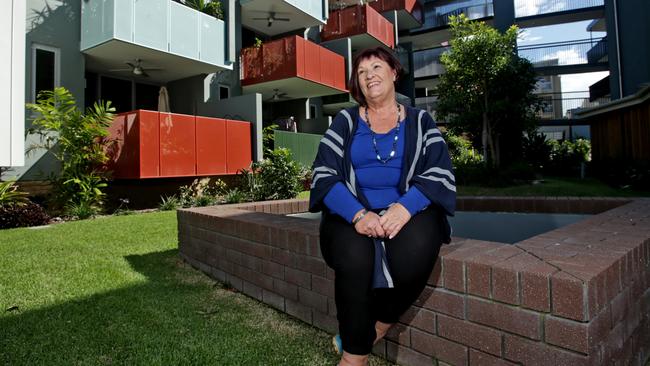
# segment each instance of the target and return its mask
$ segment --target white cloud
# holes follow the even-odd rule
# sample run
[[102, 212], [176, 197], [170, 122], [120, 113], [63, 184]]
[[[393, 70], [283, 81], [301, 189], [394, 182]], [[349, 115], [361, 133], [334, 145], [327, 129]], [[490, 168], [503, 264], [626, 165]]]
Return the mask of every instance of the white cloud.
[[558, 65], [567, 65], [582, 64], [587, 63], [587, 59], [585, 54], [580, 54], [577, 50], [573, 49], [567, 50], [561, 50], [543, 57], [544, 62], [545, 61], [558, 59]]

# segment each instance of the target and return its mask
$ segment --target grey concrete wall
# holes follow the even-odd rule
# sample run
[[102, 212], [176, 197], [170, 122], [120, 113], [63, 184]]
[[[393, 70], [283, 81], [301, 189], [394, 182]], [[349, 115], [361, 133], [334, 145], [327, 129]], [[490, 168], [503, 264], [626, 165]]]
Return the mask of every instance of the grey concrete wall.
[[[32, 102], [32, 44], [39, 44], [60, 49], [60, 85], [68, 89], [74, 95], [79, 109], [84, 107], [84, 79], [85, 63], [84, 58], [79, 50], [81, 29], [80, 22], [81, 0], [26, 0], [26, 39], [25, 56], [26, 60], [25, 71], [25, 102]], [[49, 174], [58, 172], [57, 165], [53, 158], [43, 150], [38, 150], [25, 155], [25, 166], [14, 168], [4, 178], [12, 177], [22, 180], [45, 180]], [[26, 149], [39, 141], [33, 136], [27, 136], [25, 143]], [[31, 127], [31, 113], [26, 112], [26, 128]]]

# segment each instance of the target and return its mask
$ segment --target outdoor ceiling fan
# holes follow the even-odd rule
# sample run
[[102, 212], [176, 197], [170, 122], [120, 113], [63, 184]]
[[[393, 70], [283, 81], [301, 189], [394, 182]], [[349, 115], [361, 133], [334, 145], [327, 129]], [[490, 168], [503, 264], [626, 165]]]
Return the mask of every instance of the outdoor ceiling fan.
[[274, 22], [279, 21], [287, 22], [291, 20], [288, 18], [280, 18], [276, 17], [276, 12], [269, 12], [269, 16], [268, 17], [258, 18], [251, 18], [254, 20], [265, 20], [268, 22], [266, 26], [271, 27]]
[[129, 71], [133, 74], [137, 76], [149, 77], [148, 71], [162, 70], [161, 68], [155, 67], [144, 67], [142, 64], [142, 59], [137, 58], [132, 61], [126, 61], [125, 64], [131, 68], [115, 69], [108, 70], [111, 72], [118, 72]]
[[280, 90], [276, 88], [272, 90], [274, 91], [274, 92], [272, 96], [266, 99], [267, 102], [276, 102], [284, 100], [289, 98], [286, 93], [278, 91]]

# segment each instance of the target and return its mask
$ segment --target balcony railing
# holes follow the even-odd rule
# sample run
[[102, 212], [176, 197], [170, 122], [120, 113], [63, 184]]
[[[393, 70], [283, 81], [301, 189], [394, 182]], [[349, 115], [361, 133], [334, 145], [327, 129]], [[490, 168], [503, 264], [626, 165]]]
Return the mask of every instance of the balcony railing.
[[523, 0], [515, 0], [515, 17], [519, 18], [523, 17], [554, 13], [575, 10], [600, 6], [604, 6], [604, 0]]
[[438, 47], [440, 48], [435, 48], [417, 51], [413, 53], [414, 76], [415, 78], [436, 76], [444, 73], [445, 71], [444, 66], [441, 64], [440, 59], [441, 55], [449, 49], [449, 47]]
[[258, 47], [250, 47], [241, 50], [241, 80], [243, 86], [251, 85], [260, 83], [297, 77], [344, 91], [346, 90], [344, 58], [336, 53], [298, 36], [291, 36], [265, 43]]
[[[425, 12], [425, 18], [422, 28], [433, 28], [445, 26], [449, 24], [451, 16], [457, 16], [464, 13], [470, 20], [480, 19], [488, 17], [494, 16], [493, 1], [491, 0], [471, 0], [469, 1], [461, 1], [446, 5], [441, 6], [437, 6], [433, 3], [427, 4], [427, 8]], [[428, 8], [430, 6], [433, 8]]]
[[111, 41], [125, 42], [170, 54], [176, 55], [218, 66], [226, 65], [225, 57], [226, 43], [224, 22], [171, 0], [106, 0], [104, 1], [82, 1], [81, 32], [81, 50], [85, 51], [97, 47], [101, 47]]
[[587, 57], [588, 63], [592, 64], [597, 63], [604, 62], [608, 60], [608, 54], [607, 39], [608, 38], [604, 37], [593, 46], [587, 53]]
[[395, 43], [394, 27], [390, 22], [370, 6], [364, 5], [356, 5], [331, 12], [327, 23], [321, 33], [321, 40], [326, 41], [359, 35], [367, 34], [389, 47], [393, 48]]
[[249, 122], [143, 110], [137, 110], [116, 115], [109, 129], [110, 138], [116, 141], [108, 153], [110, 158], [108, 165], [114, 172], [113, 177], [123, 179], [132, 179], [199, 176], [234, 174], [241, 169], [249, 167], [252, 160], [251, 137], [251, 126]]
[[[604, 47], [604, 38], [591, 39], [541, 44], [534, 45], [518, 46], [518, 52], [519, 56], [527, 59], [536, 67], [545, 67], [590, 64], [597, 64], [602, 57], [597, 59], [593, 58], [589, 59], [588, 52], [600, 44]], [[599, 52], [606, 52], [606, 47]]]
[[598, 99], [591, 101], [589, 97], [578, 96], [579, 94], [584, 95], [588, 93], [588, 91], [583, 92], [571, 92], [557, 93], [539, 94], [538, 97], [540, 99], [541, 109], [537, 112], [537, 116], [541, 119], [546, 120], [570, 119], [574, 118], [574, 113], [579, 110], [593, 107], [607, 103], [612, 100], [608, 97], [598, 98]]
[[[406, 13], [416, 22], [417, 26], [421, 25], [423, 22], [423, 14], [424, 16], [423, 8], [421, 4], [418, 0], [377, 0], [369, 2], [369, 5], [379, 12], [382, 13], [395, 10], [399, 13]], [[402, 29], [402, 26], [399, 28]]]

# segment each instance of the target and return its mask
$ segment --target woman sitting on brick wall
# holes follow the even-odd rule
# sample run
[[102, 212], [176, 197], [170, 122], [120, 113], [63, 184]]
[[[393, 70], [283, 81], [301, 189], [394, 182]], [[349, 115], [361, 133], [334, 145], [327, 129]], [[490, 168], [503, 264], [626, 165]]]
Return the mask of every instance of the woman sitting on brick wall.
[[450, 229], [446, 216], [455, 214], [455, 182], [447, 147], [432, 118], [425, 111], [401, 105], [396, 100], [395, 83], [402, 71], [398, 60], [388, 51], [379, 47], [365, 50], [355, 58], [349, 86], [352, 95], [360, 106], [341, 111], [323, 137], [314, 163], [310, 200], [310, 212], [323, 211], [320, 231], [321, 249], [324, 259], [335, 272], [335, 297], [340, 335], [334, 337], [335, 346], [342, 355], [340, 365], [366, 365], [372, 347], [420, 295], [433, 268], [441, 243], [450, 241]]

